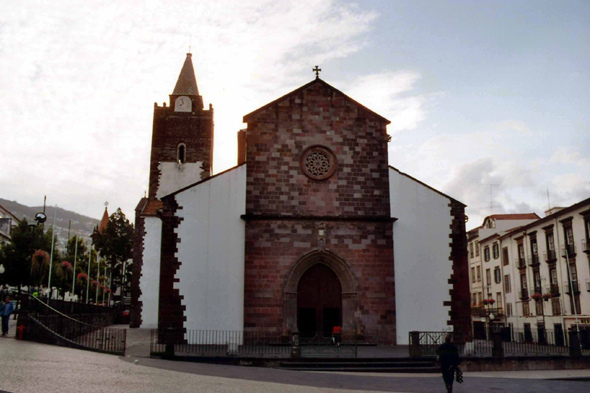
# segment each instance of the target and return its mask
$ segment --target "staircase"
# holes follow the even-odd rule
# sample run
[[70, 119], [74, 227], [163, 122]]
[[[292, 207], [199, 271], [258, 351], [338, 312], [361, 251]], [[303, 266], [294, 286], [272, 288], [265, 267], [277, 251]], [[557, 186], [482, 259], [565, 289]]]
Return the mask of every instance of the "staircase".
[[440, 369], [434, 358], [419, 359], [405, 358], [379, 358], [361, 359], [357, 358], [351, 359], [335, 359], [303, 359], [284, 361], [280, 362], [280, 369], [303, 371], [329, 371], [348, 372], [413, 373], [439, 373]]

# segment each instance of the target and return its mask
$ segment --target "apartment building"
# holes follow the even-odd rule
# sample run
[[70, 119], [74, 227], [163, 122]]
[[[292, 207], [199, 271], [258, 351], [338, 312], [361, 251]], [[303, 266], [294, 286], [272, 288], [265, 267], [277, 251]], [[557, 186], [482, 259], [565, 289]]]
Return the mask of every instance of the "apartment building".
[[509, 327], [511, 331], [520, 331], [529, 340], [543, 340], [548, 330], [558, 343], [564, 339], [564, 332], [576, 328], [584, 332], [581, 340], [590, 342], [590, 198], [566, 208], [554, 208], [546, 212], [545, 217], [504, 234], [498, 240], [501, 249], [507, 256], [501, 267], [502, 284], [498, 287], [503, 290], [505, 306], [513, 311], [510, 315], [506, 312], [505, 327]]
[[[510, 305], [507, 311], [504, 306], [503, 274], [501, 258], [507, 258], [501, 250], [500, 241], [501, 236], [517, 228], [537, 221], [540, 217], [534, 213], [526, 213], [524, 214], [497, 214], [486, 217], [482, 225], [468, 232], [468, 255], [470, 266], [470, 273], [473, 334], [474, 338], [482, 339], [487, 337], [490, 328], [494, 323], [498, 326], [506, 326], [506, 312], [513, 312]], [[512, 287], [508, 287], [508, 293], [512, 292]]]

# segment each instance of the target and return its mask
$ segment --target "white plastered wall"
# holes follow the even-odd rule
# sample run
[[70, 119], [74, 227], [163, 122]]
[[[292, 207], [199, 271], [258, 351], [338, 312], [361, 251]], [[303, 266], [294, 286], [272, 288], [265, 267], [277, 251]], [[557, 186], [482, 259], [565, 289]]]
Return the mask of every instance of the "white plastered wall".
[[161, 227], [161, 220], [156, 217], [145, 217], [145, 231], [142, 272], [140, 283], [141, 294], [138, 300], [142, 302], [141, 328], [158, 328], [158, 322], [159, 291], [160, 273]]
[[452, 220], [449, 207], [450, 199], [438, 193], [394, 169], [390, 168], [390, 193], [391, 215], [398, 219], [393, 225], [397, 340], [398, 344], [408, 344], [410, 331], [441, 331], [450, 329], [448, 325], [450, 307], [443, 306], [443, 302], [451, 300], [449, 291], [451, 286], [448, 282], [452, 272], [452, 262], [449, 258], [451, 250], [450, 227]]
[[158, 168], [160, 175], [158, 189], [156, 197], [161, 198], [166, 195], [170, 194], [201, 180], [201, 175], [203, 171], [202, 166], [202, 162], [179, 164], [175, 162], [160, 162]]
[[[175, 195], [176, 201], [181, 208], [176, 213], [182, 219], [176, 231], [180, 240], [178, 247], [177, 257], [181, 264], [176, 274], [178, 281], [175, 285], [183, 298], [182, 303], [185, 307], [185, 329], [191, 330], [243, 331], [244, 277], [245, 234], [245, 224], [241, 217], [245, 212], [246, 188], [246, 166], [243, 165]], [[190, 342], [194, 337], [187, 335]]]

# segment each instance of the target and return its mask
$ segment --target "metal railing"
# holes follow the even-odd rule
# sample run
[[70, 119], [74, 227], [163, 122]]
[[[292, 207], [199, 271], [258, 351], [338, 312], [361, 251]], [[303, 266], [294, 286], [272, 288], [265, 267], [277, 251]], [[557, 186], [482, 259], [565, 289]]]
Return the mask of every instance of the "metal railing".
[[568, 244], [566, 245], [562, 245], [561, 248], [561, 256], [566, 259], [566, 255], [568, 258], [572, 258], [575, 257], [576, 253], [575, 245], [573, 244]]
[[546, 262], [555, 261], [556, 259], [556, 254], [555, 250], [548, 250], [544, 252], [545, 260]]
[[539, 264], [539, 258], [537, 254], [534, 254], [528, 257], [528, 261], [530, 266], [534, 266]]
[[179, 356], [214, 357], [239, 356], [288, 356], [290, 352], [290, 338], [275, 332], [252, 331], [193, 330], [152, 329], [151, 334], [150, 352], [152, 356], [174, 355]]
[[[40, 299], [30, 296], [27, 316], [29, 320], [39, 325], [35, 328], [28, 326], [26, 332], [26, 339], [35, 341], [48, 342], [68, 346], [108, 353], [121, 355], [125, 354], [126, 338], [126, 329], [106, 328], [98, 324], [93, 324], [81, 321], [65, 314], [45, 303]], [[97, 314], [79, 314], [86, 320], [108, 323], [108, 318]], [[55, 339], [47, 339], [51, 336]]]
[[[500, 357], [507, 356], [571, 356], [571, 350], [567, 332], [542, 329], [512, 329], [504, 327], [498, 328], [494, 326], [489, 333], [496, 340], [488, 339], [474, 339], [469, 341], [466, 336], [459, 333], [453, 333], [454, 341], [462, 356], [471, 356], [482, 357], [499, 356], [498, 353], [494, 354], [494, 349], [501, 353]], [[409, 332], [410, 357], [436, 356], [436, 350], [444, 341], [447, 332]], [[590, 357], [590, 330], [580, 331], [580, 339], [581, 355]]]
[[568, 281], [564, 281], [563, 289], [564, 287], [565, 289], [565, 293], [567, 294], [571, 294], [572, 290], [573, 290], [574, 293], [579, 293], [580, 291], [580, 289], [578, 281], [577, 280], [575, 281], [570, 282]]

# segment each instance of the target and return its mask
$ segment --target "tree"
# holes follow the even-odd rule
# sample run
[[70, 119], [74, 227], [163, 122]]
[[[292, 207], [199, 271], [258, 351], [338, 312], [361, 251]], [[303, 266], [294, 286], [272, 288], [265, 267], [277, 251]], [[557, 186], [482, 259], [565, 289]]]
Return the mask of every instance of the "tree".
[[103, 257], [107, 267], [112, 275], [111, 290], [114, 291], [122, 285], [122, 269], [123, 263], [132, 258], [132, 253], [134, 228], [119, 207], [117, 211], [110, 216], [106, 228], [102, 233], [97, 231], [93, 235], [94, 245], [98, 252]]
[[[26, 220], [22, 220], [13, 230], [11, 236], [11, 241], [2, 246], [1, 257], [6, 269], [3, 279], [4, 283], [15, 286], [25, 284], [36, 284], [40, 283], [41, 278], [46, 277], [44, 270], [39, 265], [38, 274], [32, 273], [33, 255], [38, 249], [44, 252], [50, 252], [53, 232], [50, 228], [45, 234], [42, 226], [30, 227]], [[54, 251], [54, 260], [58, 257], [56, 249]]]

